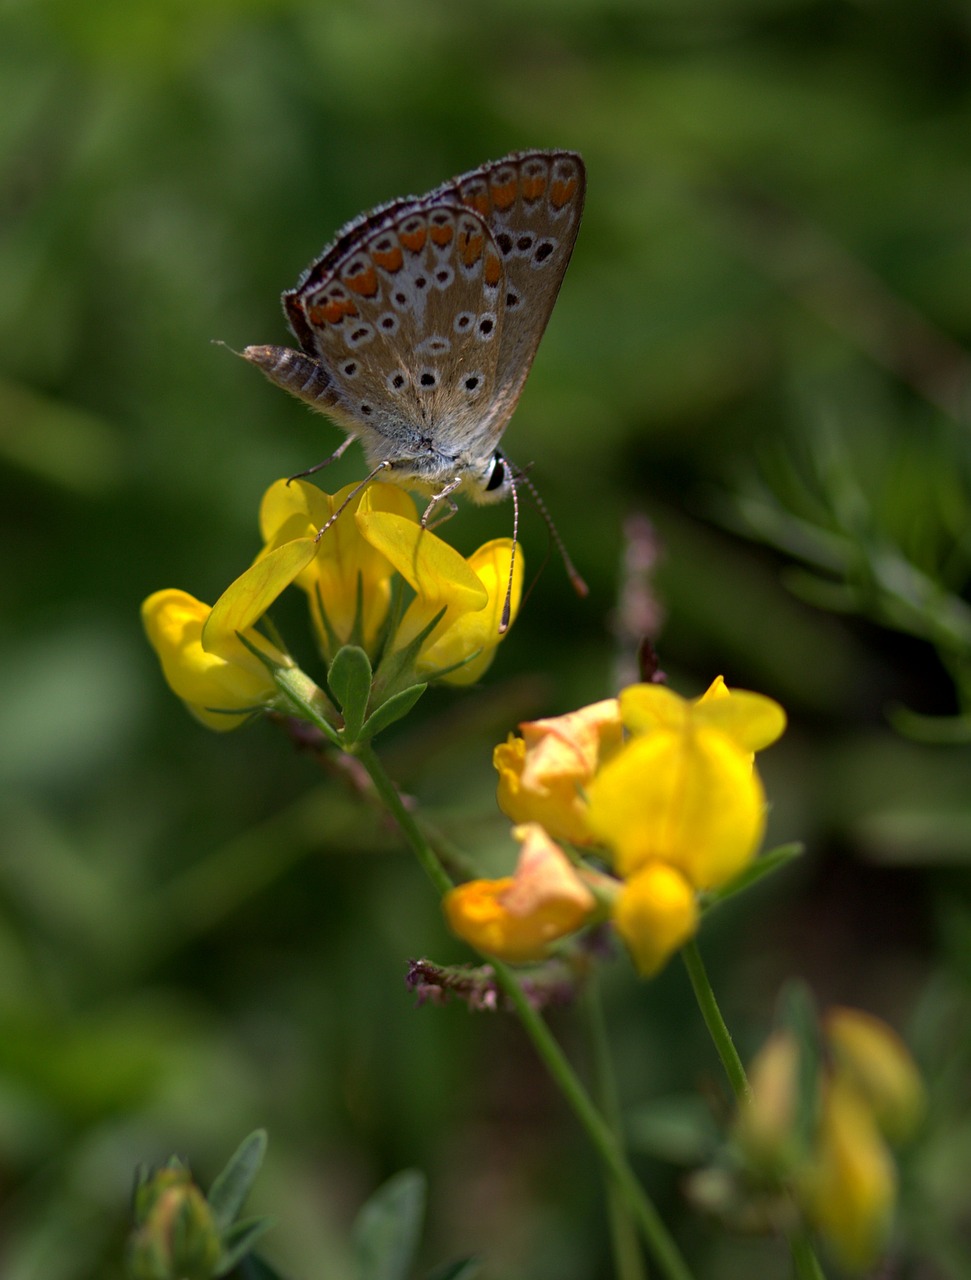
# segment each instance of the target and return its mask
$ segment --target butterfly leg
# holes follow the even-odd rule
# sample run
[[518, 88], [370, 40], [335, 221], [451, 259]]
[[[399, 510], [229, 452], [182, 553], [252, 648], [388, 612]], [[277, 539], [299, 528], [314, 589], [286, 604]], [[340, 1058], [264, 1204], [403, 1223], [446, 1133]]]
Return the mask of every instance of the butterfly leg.
[[319, 542], [323, 535], [336, 521], [345, 509], [382, 471], [391, 469], [392, 463], [385, 459], [377, 465], [364, 479], [349, 492], [340, 505], [317, 532], [314, 541]]
[[[431, 497], [421, 518], [421, 524], [423, 528], [433, 528], [451, 518], [458, 510], [457, 506], [450, 496], [462, 483], [461, 477], [456, 477], [447, 484], [442, 490]], [[429, 521], [431, 515], [436, 506], [442, 502], [446, 502], [449, 510], [430, 526]]]
[[354, 435], [349, 435], [330, 456], [306, 470], [288, 477], [287, 484], [289, 485], [292, 481], [312, 475], [325, 468], [339, 459], [356, 438]]

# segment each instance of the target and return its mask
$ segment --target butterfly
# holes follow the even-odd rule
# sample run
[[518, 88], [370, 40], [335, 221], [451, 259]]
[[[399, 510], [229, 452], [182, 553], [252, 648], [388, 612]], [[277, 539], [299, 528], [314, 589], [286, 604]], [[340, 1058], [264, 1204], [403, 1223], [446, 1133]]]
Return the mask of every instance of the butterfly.
[[328, 462], [341, 455], [355, 438], [361, 442], [371, 471], [361, 486], [380, 476], [428, 497], [423, 524], [437, 505], [462, 492], [479, 504], [515, 494], [516, 474], [498, 446], [516, 406], [568, 266], [582, 217], [586, 182], [583, 160], [566, 149], [516, 152], [450, 180], [424, 196], [396, 199], [350, 221], [281, 301], [300, 350], [274, 345], [248, 345], [241, 354], [276, 384], [331, 418], [348, 436]]

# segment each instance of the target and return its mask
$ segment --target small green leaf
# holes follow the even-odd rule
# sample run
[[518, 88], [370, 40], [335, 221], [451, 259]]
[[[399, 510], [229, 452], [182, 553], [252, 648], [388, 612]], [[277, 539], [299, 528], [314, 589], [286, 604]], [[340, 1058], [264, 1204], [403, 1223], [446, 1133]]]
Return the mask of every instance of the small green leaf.
[[713, 891], [708, 895], [704, 910], [707, 912], [789, 863], [804, 852], [804, 846], [797, 841], [779, 847], [762, 855], [721, 888]]
[[240, 1280], [285, 1280], [272, 1266], [259, 1256], [251, 1254], [245, 1258], [241, 1260], [237, 1267], [237, 1274]]
[[217, 1268], [213, 1274], [218, 1277], [225, 1275], [235, 1267], [251, 1250], [257, 1239], [274, 1224], [274, 1220], [268, 1217], [262, 1217], [234, 1223], [223, 1235], [223, 1248]]
[[427, 1276], [427, 1280], [470, 1280], [480, 1271], [481, 1265], [480, 1259], [474, 1256], [435, 1267]]
[[371, 693], [372, 670], [369, 658], [364, 650], [354, 645], [345, 645], [336, 653], [328, 673], [328, 684], [341, 709], [344, 720], [344, 745], [349, 745], [358, 740], [365, 719], [368, 701]]
[[425, 1177], [418, 1170], [405, 1170], [394, 1176], [379, 1189], [363, 1207], [354, 1223], [353, 1238], [359, 1280], [406, 1280], [414, 1259], [424, 1218], [426, 1187]]
[[419, 683], [400, 691], [382, 703], [368, 718], [364, 725], [360, 735], [362, 739], [370, 740], [378, 733], [407, 714], [427, 689], [427, 684]]
[[258, 1173], [266, 1151], [267, 1137], [265, 1130], [257, 1130], [244, 1139], [223, 1170], [214, 1181], [207, 1197], [217, 1228], [224, 1237], [237, 1216]]
[[803, 1148], [808, 1150], [818, 1121], [820, 1059], [821, 1051], [818, 1015], [811, 991], [802, 981], [794, 980], [787, 983], [780, 995], [780, 1024], [793, 1035], [798, 1045], [799, 1055], [796, 1118], [796, 1128], [801, 1137]]

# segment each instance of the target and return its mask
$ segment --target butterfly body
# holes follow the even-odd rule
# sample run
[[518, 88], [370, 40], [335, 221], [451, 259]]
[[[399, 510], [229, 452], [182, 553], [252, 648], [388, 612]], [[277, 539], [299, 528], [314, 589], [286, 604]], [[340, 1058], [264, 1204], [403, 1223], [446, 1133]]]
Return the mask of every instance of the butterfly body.
[[570, 259], [582, 212], [586, 178], [581, 157], [570, 151], [534, 151], [515, 154], [455, 178], [425, 196], [395, 200], [351, 221], [283, 299], [286, 316], [301, 349], [262, 345], [247, 347], [242, 354], [273, 382], [323, 412], [362, 444], [373, 472], [438, 500], [461, 491], [479, 503], [496, 500], [508, 493], [513, 478], [497, 446], [516, 405]]

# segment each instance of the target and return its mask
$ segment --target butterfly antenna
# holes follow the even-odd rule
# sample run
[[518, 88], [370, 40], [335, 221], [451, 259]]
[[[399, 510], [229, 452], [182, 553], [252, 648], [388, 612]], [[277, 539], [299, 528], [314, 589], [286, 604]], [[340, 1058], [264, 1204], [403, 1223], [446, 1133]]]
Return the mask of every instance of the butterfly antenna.
[[507, 589], [499, 627], [499, 633], [503, 634], [507, 631], [510, 624], [512, 595], [516, 554], [518, 543], [519, 507], [516, 483], [516, 477], [511, 467], [508, 470], [513, 508], [513, 533]]
[[[586, 598], [589, 593], [589, 587], [577, 570], [568, 553], [562, 538], [543, 500], [525, 471], [520, 470], [515, 478], [524, 484], [530, 493], [537, 508], [547, 527], [552, 540], [560, 555], [566, 572], [572, 587], [580, 598]], [[516, 485], [512, 485], [514, 496]]]

